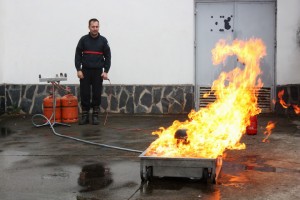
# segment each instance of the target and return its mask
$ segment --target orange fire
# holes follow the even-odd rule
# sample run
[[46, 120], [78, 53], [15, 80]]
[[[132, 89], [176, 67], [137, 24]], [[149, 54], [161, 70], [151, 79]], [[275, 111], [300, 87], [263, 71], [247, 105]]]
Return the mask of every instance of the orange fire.
[[294, 110], [296, 114], [300, 114], [300, 107], [297, 105], [293, 105]]
[[282, 107], [286, 109], [290, 107], [291, 106], [292, 106], [295, 112], [295, 113], [299, 115], [300, 113], [300, 107], [297, 105], [292, 104], [288, 104], [283, 100], [284, 90], [280, 90], [278, 93], [279, 102], [282, 106]]
[[267, 136], [261, 141], [263, 142], [267, 142], [270, 135], [271, 135], [272, 131], [272, 129], [276, 128], [275, 127], [275, 123], [271, 121], [269, 121], [266, 127], [266, 131], [263, 133]]
[[[231, 45], [227, 44], [225, 40], [220, 40], [212, 51], [213, 64], [217, 65], [225, 61], [228, 56], [236, 55], [239, 61], [245, 64], [244, 69], [236, 68], [229, 72], [222, 72], [217, 80], [214, 81], [212, 86], [211, 91], [216, 97], [216, 101], [206, 107], [201, 109], [197, 112], [193, 110], [188, 114], [188, 120], [181, 122], [177, 120], [168, 128], [159, 127], [159, 130], [152, 133], [159, 136], [149, 147], [145, 156], [178, 157], [217, 158], [227, 149], [246, 149], [245, 143], [240, 143], [240, 140], [250, 122], [250, 116], [256, 115], [261, 112], [257, 105], [257, 92], [253, 92], [253, 89], [257, 90], [262, 87], [262, 83], [258, 77], [261, 72], [259, 65], [260, 59], [266, 55], [266, 48], [261, 39], [255, 39], [253, 38], [247, 41], [235, 40]], [[187, 137], [187, 142], [179, 141], [173, 136], [178, 129], [186, 129]]]
[[204, 99], [205, 98], [208, 98], [210, 96], [211, 92], [210, 92], [203, 94]]
[[287, 103], [283, 100], [284, 90], [282, 90], [278, 92], [279, 103], [281, 104], [283, 108], [287, 108], [291, 105], [289, 104], [285, 104]]

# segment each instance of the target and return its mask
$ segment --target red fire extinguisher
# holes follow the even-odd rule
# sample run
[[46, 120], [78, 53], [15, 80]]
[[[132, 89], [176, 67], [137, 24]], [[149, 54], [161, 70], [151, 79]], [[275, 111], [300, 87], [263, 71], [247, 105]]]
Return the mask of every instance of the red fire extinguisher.
[[[51, 93], [50, 95], [44, 98], [43, 101], [43, 115], [47, 117], [49, 119], [51, 118], [50, 122], [53, 123], [54, 121], [54, 116], [51, 115], [53, 114], [53, 96]], [[58, 97], [56, 97], [55, 100], [55, 121], [57, 122], [61, 122], [61, 99]], [[52, 116], [52, 119], [51, 117]]]
[[250, 119], [250, 126], [249, 124], [246, 128], [246, 133], [249, 135], [256, 135], [257, 133], [257, 116], [255, 115], [253, 116], [251, 116]]
[[77, 97], [70, 93], [67, 94], [61, 98], [61, 102], [62, 118], [62, 122], [69, 123], [73, 123], [78, 122], [78, 101]]

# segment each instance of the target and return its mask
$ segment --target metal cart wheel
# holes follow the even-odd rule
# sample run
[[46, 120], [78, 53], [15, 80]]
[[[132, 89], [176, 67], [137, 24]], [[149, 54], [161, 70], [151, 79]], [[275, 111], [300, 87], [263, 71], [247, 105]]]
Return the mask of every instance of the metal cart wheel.
[[213, 184], [216, 184], [216, 174], [214, 174], [213, 173], [212, 178], [211, 180]]
[[153, 167], [152, 166], [148, 166], [146, 172], [147, 180], [150, 181], [151, 181], [151, 180], [153, 176]]
[[145, 181], [144, 175], [143, 168], [140, 169], [140, 175], [142, 183], [143, 182]]
[[202, 177], [202, 181], [203, 183], [207, 183], [209, 178], [209, 175], [208, 168], [203, 168]]
[[152, 181], [151, 180], [153, 176], [153, 167], [151, 166], [145, 166], [145, 172], [144, 169], [142, 169], [140, 170], [140, 174], [142, 182], [148, 181]]

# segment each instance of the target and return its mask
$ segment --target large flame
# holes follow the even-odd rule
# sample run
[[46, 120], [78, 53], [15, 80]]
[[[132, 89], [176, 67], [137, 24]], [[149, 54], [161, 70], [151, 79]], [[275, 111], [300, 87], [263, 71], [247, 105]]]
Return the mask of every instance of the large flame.
[[[170, 127], [166, 128], [161, 127], [158, 131], [152, 133], [160, 136], [150, 146], [146, 152], [146, 156], [179, 157], [191, 157], [216, 158], [220, 155], [227, 149], [245, 149], [245, 144], [239, 142], [247, 127], [250, 123], [250, 116], [259, 114], [261, 110], [257, 107], [257, 90], [262, 87], [262, 83], [258, 77], [261, 72], [259, 65], [261, 58], [266, 55], [266, 48], [261, 39], [255, 39], [253, 38], [247, 41], [235, 40], [231, 45], [227, 44], [225, 40], [220, 40], [212, 51], [213, 64], [217, 65], [225, 61], [228, 56], [236, 55], [239, 61], [245, 65], [244, 70], [237, 67], [228, 73], [222, 72], [217, 80], [214, 81], [212, 86], [211, 91], [216, 97], [216, 101], [197, 112], [193, 110], [189, 113], [188, 118], [185, 122], [174, 121]], [[182, 142], [177, 140], [174, 136], [175, 132], [180, 129], [186, 129], [187, 137], [188, 141]]]

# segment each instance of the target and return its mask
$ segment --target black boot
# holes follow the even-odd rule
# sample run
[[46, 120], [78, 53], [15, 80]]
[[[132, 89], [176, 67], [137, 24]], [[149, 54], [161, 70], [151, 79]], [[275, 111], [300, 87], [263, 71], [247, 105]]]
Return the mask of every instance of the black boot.
[[89, 112], [85, 110], [83, 110], [82, 113], [81, 120], [80, 118], [79, 125], [84, 125], [89, 123]]
[[99, 107], [95, 107], [93, 108], [92, 119], [92, 124], [95, 125], [99, 125], [100, 121], [99, 120], [99, 109], [100, 111]]

